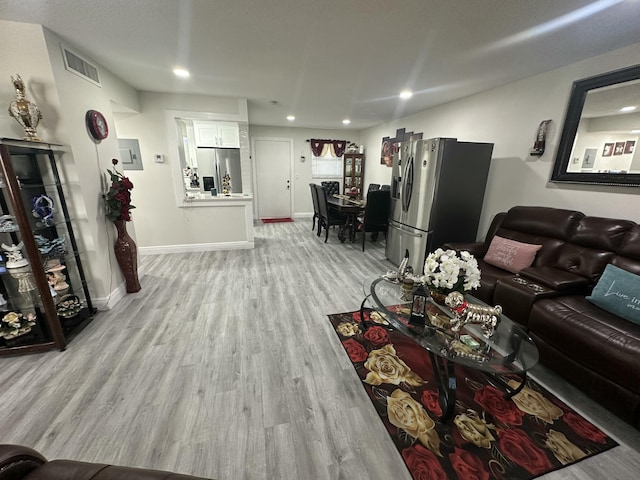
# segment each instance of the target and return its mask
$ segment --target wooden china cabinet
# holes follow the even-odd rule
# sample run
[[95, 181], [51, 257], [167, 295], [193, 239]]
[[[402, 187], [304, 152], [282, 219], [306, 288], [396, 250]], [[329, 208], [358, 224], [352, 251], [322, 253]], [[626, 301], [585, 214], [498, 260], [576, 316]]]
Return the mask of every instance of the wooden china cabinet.
[[95, 313], [91, 300], [78, 246], [73, 229], [74, 219], [70, 214], [64, 194], [66, 187], [59, 174], [57, 163], [64, 155], [65, 147], [53, 144], [2, 138], [0, 146], [0, 276], [0, 355], [14, 355], [55, 349], [64, 350], [69, 340], [91, 321]]
[[347, 194], [352, 191], [352, 188], [355, 188], [357, 192], [356, 198], [362, 199], [365, 157], [363, 153], [345, 153], [343, 157], [343, 193]]

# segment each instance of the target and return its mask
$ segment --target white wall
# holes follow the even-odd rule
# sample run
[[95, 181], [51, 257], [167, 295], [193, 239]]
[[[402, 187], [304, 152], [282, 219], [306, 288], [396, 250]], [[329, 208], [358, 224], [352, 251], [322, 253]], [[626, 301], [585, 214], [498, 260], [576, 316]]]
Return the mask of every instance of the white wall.
[[[70, 148], [60, 159], [58, 165], [66, 182], [65, 189], [70, 210], [75, 219], [74, 228], [80, 248], [84, 251], [83, 264], [89, 280], [89, 289], [95, 304], [100, 307], [116, 300], [123, 290], [124, 280], [117, 266], [112, 247], [116, 229], [106, 222], [101, 198], [103, 173], [110, 164], [111, 159], [119, 155], [114, 133], [98, 145], [90, 138], [85, 125], [85, 112], [90, 109], [96, 109], [104, 114], [111, 129], [113, 129], [113, 117], [111, 109], [111, 99], [116, 98], [134, 103], [138, 93], [101, 67], [98, 71], [104, 84], [101, 88], [67, 71], [64, 67], [59, 36], [39, 25], [0, 21], [0, 27], [3, 33], [3, 42], [0, 46], [0, 61], [5, 72], [20, 73], [27, 86], [27, 97], [38, 105], [44, 116], [38, 131], [40, 137], [47, 142], [64, 144]], [[22, 138], [21, 129], [14, 120], [5, 115], [0, 117], [0, 134], [7, 137]], [[8, 99], [15, 98], [11, 82], [0, 82], [0, 95]], [[133, 225], [129, 224], [129, 232], [135, 236]]]
[[[424, 138], [443, 136], [454, 137], [464, 141], [491, 142], [495, 144], [478, 237], [483, 237], [493, 216], [516, 205], [538, 205], [580, 210], [588, 215], [624, 218], [640, 222], [640, 192], [639, 188], [557, 184], [548, 182], [556, 152], [572, 82], [579, 79], [640, 63], [640, 44], [631, 46], [501, 87], [427, 110], [415, 115], [374, 127], [361, 132], [361, 139], [368, 151], [365, 183], [389, 183], [391, 169], [379, 164], [379, 153], [383, 136], [393, 136], [398, 128], [424, 133]], [[540, 157], [532, 157], [528, 153], [533, 144], [539, 123], [546, 119], [554, 120], [548, 133], [545, 154]]]
[[[177, 207], [175, 181], [182, 188], [180, 161], [176, 144], [169, 139], [175, 137], [175, 129], [169, 133], [165, 111], [208, 112], [235, 117], [245, 115], [243, 104], [237, 99], [198, 95], [177, 95], [149, 92], [140, 92], [140, 113], [118, 113], [116, 121], [117, 137], [138, 139], [144, 170], [128, 170], [127, 174], [135, 185], [132, 199], [137, 208], [134, 212], [139, 247], [161, 247], [246, 241], [248, 233], [243, 222], [233, 221], [233, 219], [244, 219], [244, 206], [219, 208], [209, 207]], [[248, 160], [248, 137], [241, 135], [241, 152], [245, 151]], [[165, 163], [154, 163], [153, 154], [164, 154]], [[244, 190], [250, 192], [251, 179], [243, 174], [243, 188], [246, 177], [248, 188]]]
[[[342, 179], [311, 178], [311, 155], [310, 144], [305, 140], [312, 139], [322, 139], [345, 140], [360, 145], [360, 136], [358, 131], [347, 129], [324, 130], [289, 127], [278, 127], [250, 125], [249, 130], [250, 138], [281, 138], [293, 140], [294, 169], [292, 173], [293, 203], [293, 213], [294, 217], [313, 215], [313, 209], [309, 185], [311, 183], [319, 183], [325, 180], [338, 180], [342, 186]], [[305, 162], [300, 160], [304, 154]]]

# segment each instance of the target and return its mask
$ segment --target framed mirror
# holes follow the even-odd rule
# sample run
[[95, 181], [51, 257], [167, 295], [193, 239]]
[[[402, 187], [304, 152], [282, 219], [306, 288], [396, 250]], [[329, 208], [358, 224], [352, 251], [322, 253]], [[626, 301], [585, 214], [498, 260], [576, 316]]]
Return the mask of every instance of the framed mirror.
[[572, 88], [563, 128], [551, 177], [552, 182], [633, 186], [640, 186], [640, 64], [611, 72], [575, 81]]

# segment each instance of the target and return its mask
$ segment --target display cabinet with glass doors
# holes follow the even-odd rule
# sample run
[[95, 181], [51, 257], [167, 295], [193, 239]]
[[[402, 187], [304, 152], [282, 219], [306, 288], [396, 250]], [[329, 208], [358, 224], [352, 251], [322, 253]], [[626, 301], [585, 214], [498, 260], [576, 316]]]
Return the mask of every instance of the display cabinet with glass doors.
[[364, 165], [365, 159], [364, 154], [356, 153], [345, 153], [343, 159], [343, 184], [344, 194], [353, 196], [362, 200], [362, 188], [364, 176]]
[[0, 331], [0, 355], [30, 353], [54, 349], [64, 350], [69, 340], [91, 321], [95, 312], [90, 296], [87, 281], [81, 259], [82, 255], [73, 230], [74, 219], [70, 214], [65, 197], [65, 186], [56, 163], [64, 156], [65, 148], [60, 145], [2, 138], [0, 142]]

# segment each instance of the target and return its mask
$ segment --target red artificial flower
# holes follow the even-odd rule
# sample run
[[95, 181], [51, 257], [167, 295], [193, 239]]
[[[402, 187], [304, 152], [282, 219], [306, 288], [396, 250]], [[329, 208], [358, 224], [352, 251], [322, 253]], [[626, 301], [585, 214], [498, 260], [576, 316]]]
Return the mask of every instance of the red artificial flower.
[[129, 190], [133, 188], [133, 184], [132, 183], [128, 177], [122, 177], [121, 182], [122, 180], [122, 186], [127, 189]]
[[[114, 168], [113, 171], [107, 169], [111, 184], [106, 194], [104, 195], [105, 201], [106, 217], [113, 221], [121, 220], [130, 221], [131, 217], [130, 210], [136, 207], [131, 204], [131, 190], [133, 185], [129, 178], [125, 176]], [[118, 160], [114, 158], [112, 164], [117, 166]]]

